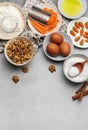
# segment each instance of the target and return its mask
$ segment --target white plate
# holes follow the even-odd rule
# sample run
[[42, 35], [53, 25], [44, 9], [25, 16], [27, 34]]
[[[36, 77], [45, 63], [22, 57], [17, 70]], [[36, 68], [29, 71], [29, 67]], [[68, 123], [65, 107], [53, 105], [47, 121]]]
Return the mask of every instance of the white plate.
[[[1, 23], [0, 26], [0, 39], [4, 40], [8, 40], [16, 37], [22, 33], [24, 31], [26, 23], [26, 18], [24, 13], [21, 8], [17, 5], [13, 3], [9, 2], [2, 2], [4, 3], [0, 3], [0, 13], [3, 14], [4, 17], [13, 16], [19, 21], [17, 25], [18, 25], [14, 31], [10, 32], [8, 32], [2, 29], [4, 28], [1, 27]], [[13, 14], [12, 8], [16, 9], [15, 10], [15, 11]], [[21, 16], [20, 20], [18, 20], [20, 15], [20, 18]], [[19, 16], [16, 14], [17, 12], [19, 15]]]
[[61, 6], [62, 0], [58, 0], [58, 8], [62, 15], [66, 17], [67, 18], [71, 19], [75, 19], [81, 17], [87, 10], [87, 4], [86, 0], [80, 0], [80, 1], [82, 5], [82, 10], [79, 15], [75, 16], [69, 16], [65, 14], [62, 10]]
[[[67, 28], [67, 33], [71, 38], [73, 42], [74, 45], [80, 48], [88, 48], [88, 43], [85, 42], [84, 45], [80, 45], [78, 40], [78, 42], [73, 41], [75, 40], [73, 39], [77, 36], [79, 36], [79, 33], [76, 33], [76, 35], [74, 38], [70, 33], [70, 29], [71, 31], [73, 27], [75, 22], [80, 22], [78, 21], [84, 22], [82, 23], [88, 22], [88, 18], [86, 17], [81, 17], [81, 18], [74, 20], [72, 20], [69, 24]], [[84, 31], [88, 31], [88, 30], [84, 28]], [[82, 35], [81, 38], [82, 40]], [[85, 39], [84, 37], [83, 39]]]
[[[63, 66], [63, 70], [64, 74], [66, 77], [68, 79], [73, 82], [78, 83], [86, 81], [88, 78], [88, 63], [86, 64], [83, 70], [83, 72], [81, 72], [81, 74], [73, 78], [68, 76], [68, 72], [70, 67], [75, 63], [83, 61], [88, 57], [82, 54], [75, 54], [73, 55], [72, 55], [65, 60]], [[78, 59], [79, 57], [79, 61]]]
[[62, 57], [64, 56], [59, 55], [55, 57], [53, 57], [47, 54], [46, 49], [47, 45], [51, 42], [50, 39], [51, 34], [50, 34], [47, 36], [45, 38], [43, 42], [43, 50], [46, 56], [50, 59], [54, 61], [62, 61], [66, 59], [68, 57], [73, 53], [74, 46], [70, 37], [65, 33], [58, 31], [58, 33], [59, 33], [64, 37], [64, 41], [69, 43], [71, 47], [71, 51], [69, 55], [66, 57]]
[[46, 7], [50, 9], [52, 9], [56, 12], [58, 13], [59, 22], [58, 23], [56, 27], [56, 29], [55, 27], [52, 31], [45, 34], [44, 35], [38, 32], [31, 24], [30, 20], [28, 18], [28, 24], [32, 31], [36, 34], [40, 35], [41, 36], [45, 36], [55, 31], [59, 30], [60, 26], [61, 28], [62, 18], [56, 7], [57, 6], [55, 6], [48, 4], [41, 4], [39, 5], [35, 5], [38, 7], [42, 9]]

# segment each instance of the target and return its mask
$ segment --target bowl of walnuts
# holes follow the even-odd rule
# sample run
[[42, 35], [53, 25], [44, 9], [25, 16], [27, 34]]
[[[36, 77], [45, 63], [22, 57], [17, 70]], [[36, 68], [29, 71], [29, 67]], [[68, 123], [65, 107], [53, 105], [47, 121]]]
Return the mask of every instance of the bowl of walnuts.
[[33, 44], [28, 38], [24, 37], [18, 37], [13, 39], [12, 39], [8, 41], [5, 47], [4, 53], [7, 60], [12, 64], [16, 66], [21, 66], [25, 65], [31, 61], [33, 57], [34, 53], [34, 45]]

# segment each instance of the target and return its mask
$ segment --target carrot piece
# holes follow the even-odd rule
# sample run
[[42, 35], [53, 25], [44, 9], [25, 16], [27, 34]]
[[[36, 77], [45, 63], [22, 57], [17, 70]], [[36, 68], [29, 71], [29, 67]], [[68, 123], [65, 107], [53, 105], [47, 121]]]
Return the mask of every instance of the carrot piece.
[[87, 31], [83, 34], [88, 35], [88, 31]]
[[83, 34], [85, 35], [83, 35], [84, 38], [88, 38], [88, 35]]
[[32, 20], [31, 19], [31, 23], [36, 30], [42, 34], [44, 34], [48, 31], [46, 30], [45, 30], [43, 26], [42, 26], [38, 23]]
[[80, 31], [80, 36], [83, 36], [84, 31], [83, 27]]
[[87, 39], [84, 41], [88, 43], [88, 39]]
[[75, 25], [79, 30], [80, 26], [78, 22], [75, 22]]
[[85, 44], [84, 43], [84, 39], [81, 39], [80, 44], [81, 45]]
[[70, 33], [72, 36], [76, 36], [75, 32], [72, 30], [71, 29]]
[[88, 29], [88, 22], [85, 23], [85, 28]]
[[74, 39], [76, 42], [79, 41], [81, 37], [79, 36], [78, 36]]
[[80, 27], [84, 28], [84, 26], [83, 22], [79, 22]]
[[74, 26], [73, 28], [73, 32], [74, 30], [77, 34], [78, 32], [78, 31], [77, 27]]

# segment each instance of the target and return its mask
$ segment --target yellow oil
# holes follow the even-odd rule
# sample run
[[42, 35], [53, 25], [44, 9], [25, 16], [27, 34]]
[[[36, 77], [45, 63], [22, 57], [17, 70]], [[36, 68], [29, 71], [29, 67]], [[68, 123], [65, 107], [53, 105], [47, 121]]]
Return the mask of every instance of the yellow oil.
[[82, 9], [82, 5], [80, 1], [81, 0], [62, 0], [61, 6], [62, 10], [65, 15], [72, 16], [72, 17], [75, 16], [79, 15]]

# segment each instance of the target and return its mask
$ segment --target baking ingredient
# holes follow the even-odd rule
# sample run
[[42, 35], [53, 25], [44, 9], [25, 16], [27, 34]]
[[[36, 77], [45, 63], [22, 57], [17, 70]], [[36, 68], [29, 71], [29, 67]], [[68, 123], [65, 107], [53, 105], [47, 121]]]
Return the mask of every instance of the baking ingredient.
[[28, 73], [29, 69], [27, 67], [23, 67], [22, 70], [23, 71], [21, 72]]
[[74, 25], [73, 29], [77, 34], [79, 32], [77, 27], [75, 26]]
[[12, 80], [15, 82], [13, 83], [17, 83], [19, 81], [19, 77], [16, 75], [15, 74], [12, 78]]
[[86, 90], [86, 89], [88, 85], [88, 81], [85, 81], [81, 87], [75, 92], [77, 94], [73, 96], [72, 97], [73, 100], [77, 100], [77, 98], [80, 102], [84, 96], [88, 95], [88, 90]]
[[[73, 23], [73, 25], [70, 31], [69, 32], [70, 36], [75, 38], [73, 39], [72, 37], [73, 41], [73, 42], [77, 42], [77, 45], [83, 46], [84, 45], [88, 46], [85, 44], [88, 43], [88, 22], [76, 21], [78, 22]], [[79, 40], [80, 40], [80, 41], [79, 42]], [[76, 43], [75, 44], [76, 46]]]
[[71, 50], [71, 48], [69, 44], [70, 43], [64, 42], [60, 44], [60, 54], [65, 57], [69, 55]]
[[58, 45], [62, 43], [63, 41], [63, 36], [60, 34], [56, 32], [55, 31], [52, 35], [51, 33], [50, 39], [52, 42], [58, 44]]
[[86, 40], [84, 41], [88, 43], [88, 39], [84, 39]]
[[82, 4], [81, 4], [80, 0], [62, 0], [61, 7], [62, 10], [64, 14], [70, 17], [78, 16], [81, 12], [82, 8]]
[[5, 17], [2, 19], [1, 26], [3, 30], [7, 32], [11, 32], [15, 31], [16, 28], [18, 24], [18, 22], [16, 18], [12, 16], [8, 16], [6, 17]]
[[84, 34], [83, 36], [84, 38], [88, 38], [88, 35]]
[[48, 70], [52, 73], [56, 71], [56, 69], [55, 65], [50, 65], [48, 68]]
[[72, 36], [76, 36], [75, 32], [72, 30], [70, 30], [70, 33]]
[[80, 36], [83, 36], [84, 31], [83, 27], [80, 31]]
[[68, 58], [68, 59], [65, 64], [64, 72], [68, 78], [69, 79], [74, 82], [81, 82], [85, 81], [88, 77], [88, 64], [85, 64], [85, 66], [83, 70], [78, 76], [74, 77], [72, 77], [72, 78], [68, 76], [69, 70], [73, 64], [80, 62], [78, 61], [82, 62], [86, 59], [85, 58], [81, 56], [77, 55], [75, 57], [75, 55], [72, 57]]
[[[25, 25], [23, 16], [21, 12], [20, 12], [18, 8], [13, 5], [9, 4], [5, 4], [5, 6], [3, 5], [4, 6], [0, 6], [0, 13], [3, 14], [3, 17], [1, 18], [0, 19], [2, 22], [2, 28], [5, 30], [10, 32], [11, 30], [11, 32], [15, 30], [15, 32], [13, 33], [18, 33], [22, 31]], [[7, 34], [13, 36], [14, 34], [12, 33]]]
[[78, 75], [79, 73], [79, 71], [77, 67], [73, 66], [71, 66], [71, 68], [69, 70], [68, 74], [70, 77], [74, 77]]
[[48, 8], [44, 8], [45, 11], [48, 11], [51, 15], [51, 16], [49, 20], [47, 25], [44, 25], [36, 21], [32, 20], [30, 20], [30, 21], [32, 25], [39, 33], [44, 34], [45, 34], [52, 31], [55, 27], [56, 29], [56, 27], [59, 22], [58, 16], [57, 12], [56, 12], [53, 10]]
[[88, 22], [85, 23], [85, 28], [88, 29]]
[[77, 36], [77, 38], [76, 36], [74, 40], [77, 42], [79, 41], [81, 37], [79, 36]]
[[59, 55], [60, 51], [59, 46], [57, 44], [53, 43], [49, 43], [46, 48], [47, 53], [51, 56], [55, 56]]
[[80, 45], [84, 45], [84, 39], [81, 39], [80, 44]]
[[75, 26], [79, 29], [80, 27], [79, 22], [75, 22]]
[[22, 64], [26, 62], [31, 59], [31, 58], [33, 55], [33, 46], [31, 42], [28, 41], [30, 40], [25, 40], [27, 39], [20, 37], [22, 38], [18, 38], [10, 41], [6, 49], [7, 56], [8, 56], [11, 61], [17, 64]]
[[80, 27], [84, 28], [84, 26], [83, 22], [80, 21], [79, 23]]
[[86, 32], [83, 34], [88, 35], [88, 31], [84, 31]]

